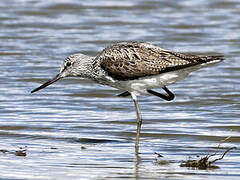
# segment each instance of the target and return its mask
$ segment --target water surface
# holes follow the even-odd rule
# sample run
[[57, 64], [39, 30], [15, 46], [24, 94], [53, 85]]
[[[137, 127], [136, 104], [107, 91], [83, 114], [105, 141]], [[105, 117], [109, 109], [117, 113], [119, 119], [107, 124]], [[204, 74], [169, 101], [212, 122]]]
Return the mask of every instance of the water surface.
[[[236, 0], [166, 1], [161, 0], [121, 1], [56, 1], [11, 0], [0, 2], [0, 103], [0, 148], [14, 152], [21, 147], [27, 149], [27, 157], [20, 157], [10, 153], [0, 153], [0, 178], [5, 179], [104, 179], [108, 178], [117, 179], [157, 179], [161, 178], [178, 179], [215, 179], [219, 178], [230, 179], [239, 179], [239, 171], [240, 165], [239, 150], [230, 151], [224, 159], [216, 163], [220, 168], [215, 170], [196, 170], [179, 167], [181, 161], [197, 155], [203, 156], [215, 151], [221, 139], [231, 136], [229, 140], [221, 145], [219, 156], [229, 147], [239, 147], [240, 141], [240, 127], [239, 123], [240, 113], [240, 83], [239, 78], [240, 36], [239, 32], [240, 26], [240, 2]], [[140, 106], [143, 118], [143, 122], [140, 146], [141, 155], [135, 156], [134, 146], [136, 126], [136, 117], [132, 99], [115, 97], [120, 92], [112, 88], [95, 84], [87, 80], [72, 78], [62, 80], [47, 88], [34, 94], [29, 92], [56, 74], [64, 58], [73, 53], [80, 52], [94, 56], [106, 46], [115, 42], [132, 40], [136, 41], [146, 41], [165, 48], [178, 51], [204, 55], [209, 54], [224, 54], [226, 58], [225, 62], [212, 67], [200, 70], [194, 73], [184, 81], [168, 86], [176, 95], [174, 102], [166, 102], [156, 97], [150, 96], [140, 98]], [[155, 152], [159, 153], [171, 163], [165, 165], [159, 165], [155, 163]]]

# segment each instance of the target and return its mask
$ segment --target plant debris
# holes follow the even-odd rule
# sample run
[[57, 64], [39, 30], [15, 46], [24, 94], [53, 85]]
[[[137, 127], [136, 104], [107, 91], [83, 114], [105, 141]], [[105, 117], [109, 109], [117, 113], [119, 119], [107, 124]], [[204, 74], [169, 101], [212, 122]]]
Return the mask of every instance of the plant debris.
[[50, 147], [50, 149], [55, 150], [59, 148], [54, 147]]
[[85, 146], [81, 146], [81, 150], [85, 150], [87, 148]]
[[215, 163], [217, 161], [222, 160], [224, 157], [230, 150], [237, 149], [236, 147], [232, 147], [228, 148], [227, 149], [220, 158], [217, 158], [211, 161], [209, 161], [209, 158], [214, 156], [217, 155], [218, 152], [221, 144], [222, 143], [229, 139], [231, 137], [228, 137], [226, 138], [220, 142], [215, 153], [206, 155], [207, 156], [202, 157], [198, 160], [191, 160], [183, 161], [180, 165], [180, 167], [190, 167], [200, 169], [206, 169], [210, 168], [215, 169], [220, 168], [212, 163]]
[[162, 158], [163, 156], [160, 154], [156, 152], [154, 154], [158, 156], [155, 158], [155, 162], [153, 163], [160, 165], [167, 165], [171, 162]]
[[26, 156], [27, 155], [26, 152], [28, 150], [24, 149], [22, 150], [15, 151], [14, 155], [15, 154], [17, 156]]
[[214, 154], [206, 155], [206, 156], [201, 158], [198, 160], [189, 160], [185, 161], [179, 165], [181, 166], [179, 167], [189, 167], [201, 169], [205, 169], [210, 168], [216, 169], [220, 168], [212, 163], [214, 163], [219, 160], [223, 159], [224, 157], [230, 150], [235, 149], [236, 149], [236, 147], [233, 147], [229, 148], [225, 151], [221, 157], [216, 159], [212, 161], [209, 161], [209, 158], [216, 155], [217, 153], [216, 151]]
[[0, 149], [0, 152], [5, 153], [10, 152], [8, 150], [4, 149]]
[[0, 149], [0, 152], [4, 153], [13, 154], [17, 156], [27, 156], [26, 150], [27, 151], [26, 147], [24, 148], [20, 147], [19, 150], [11, 151], [4, 149]]

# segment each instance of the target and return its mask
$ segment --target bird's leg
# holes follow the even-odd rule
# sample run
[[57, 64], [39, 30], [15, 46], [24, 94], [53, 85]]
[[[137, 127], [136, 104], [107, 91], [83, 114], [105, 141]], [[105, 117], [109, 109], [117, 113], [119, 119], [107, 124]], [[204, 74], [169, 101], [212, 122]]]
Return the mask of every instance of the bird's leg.
[[132, 95], [127, 91], [124, 92], [117, 95], [119, 97], [126, 97]]
[[163, 87], [163, 88], [166, 92], [168, 94], [162, 94], [152, 90], [147, 90], [147, 92], [151, 94], [159, 97], [167, 101], [169, 101], [173, 100], [175, 96], [167, 87]]
[[136, 95], [132, 93], [131, 94], [132, 98], [134, 102], [135, 107], [137, 116], [137, 131], [136, 135], [135, 150], [136, 154], [140, 153], [139, 152], [139, 141], [141, 128], [142, 122], [142, 120], [139, 107]]

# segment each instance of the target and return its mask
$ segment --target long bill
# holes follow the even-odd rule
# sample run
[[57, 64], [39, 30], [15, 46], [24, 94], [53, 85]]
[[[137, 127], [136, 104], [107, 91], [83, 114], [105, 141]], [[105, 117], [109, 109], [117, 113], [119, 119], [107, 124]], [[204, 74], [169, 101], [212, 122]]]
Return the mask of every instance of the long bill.
[[57, 81], [62, 78], [64, 78], [60, 75], [62, 74], [60, 73], [56, 75], [53, 79], [49, 80], [48, 81], [37, 88], [31, 91], [31, 93], [33, 93], [40, 90], [41, 89], [42, 89]]

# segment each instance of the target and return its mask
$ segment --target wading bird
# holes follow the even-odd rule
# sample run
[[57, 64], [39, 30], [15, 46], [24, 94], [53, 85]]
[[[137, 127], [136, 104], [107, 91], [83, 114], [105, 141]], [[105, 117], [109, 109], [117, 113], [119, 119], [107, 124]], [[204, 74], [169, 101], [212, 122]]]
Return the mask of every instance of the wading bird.
[[[124, 92], [118, 95], [121, 97], [131, 96], [135, 105], [137, 117], [137, 129], [135, 147], [136, 153], [138, 153], [139, 147], [139, 140], [142, 120], [138, 103], [137, 96], [149, 94], [154, 95], [168, 101], [174, 100], [174, 95], [166, 86], [184, 79], [191, 72], [223, 60], [223, 56], [219, 55], [215, 56], [205, 56], [189, 55], [170, 51], [148, 43], [140, 42], [125, 42], [114, 44], [106, 48], [95, 57], [87, 56], [79, 53], [71, 55], [64, 60], [59, 73], [53, 78], [31, 92], [32, 93], [44, 88], [60, 79], [70, 76], [75, 76], [90, 79], [98, 83], [116, 88]], [[161, 88], [167, 93], [164, 94], [151, 90], [155, 88]]]

